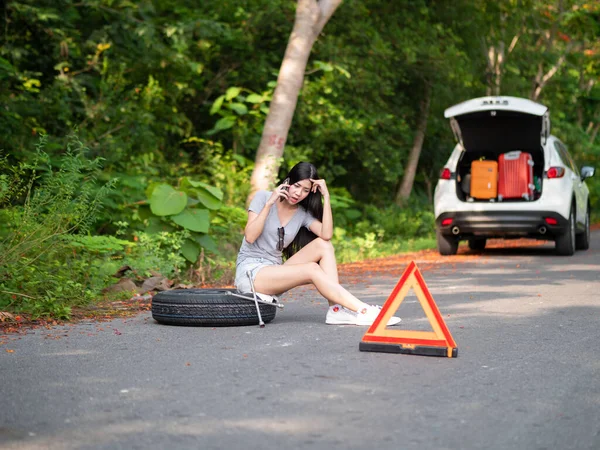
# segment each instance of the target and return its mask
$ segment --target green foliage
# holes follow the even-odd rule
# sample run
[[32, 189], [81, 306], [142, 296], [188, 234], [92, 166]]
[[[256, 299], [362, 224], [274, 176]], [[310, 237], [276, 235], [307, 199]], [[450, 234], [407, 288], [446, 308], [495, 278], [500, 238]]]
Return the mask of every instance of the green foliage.
[[125, 255], [121, 261], [121, 264], [129, 266], [135, 274], [141, 277], [149, 277], [158, 274], [170, 278], [181, 277], [183, 271], [188, 264], [186, 260], [184, 247], [189, 238], [189, 232], [182, 230], [183, 231], [167, 232], [165, 231], [151, 234], [143, 233], [139, 233], [137, 244], [130, 253]]
[[[147, 191], [149, 208], [145, 213], [148, 217], [145, 221], [147, 232], [152, 233], [160, 232], [156, 237], [164, 243], [165, 239], [177, 237], [170, 245], [171, 249], [176, 249], [186, 259], [192, 263], [196, 263], [202, 247], [210, 252], [219, 252], [212, 238], [208, 235], [210, 223], [210, 211], [216, 211], [222, 207], [223, 194], [220, 189], [202, 182], [193, 180], [188, 177], [182, 177], [177, 189], [169, 185], [162, 183], [150, 185]], [[184, 234], [170, 234], [170, 231], [185, 230]], [[179, 239], [183, 239], [182, 243], [176, 243]]]
[[[70, 305], [89, 301], [102, 280], [102, 275], [93, 269], [97, 261], [78, 257], [76, 253], [76, 242], [72, 235], [83, 235], [91, 229], [102, 205], [102, 200], [114, 186], [114, 180], [98, 188], [95, 181], [101, 168], [99, 158], [89, 159], [85, 156], [87, 150], [77, 138], [72, 135], [58, 167], [50, 165], [48, 154], [44, 153], [45, 137], [40, 139], [33, 164], [22, 163], [17, 166], [8, 166], [6, 158], [0, 161], [2, 177], [2, 212], [0, 216], [3, 232], [0, 244], [0, 309], [7, 308], [29, 312], [35, 316], [50, 315], [61, 317], [68, 316]], [[79, 247], [86, 241], [79, 240]]]
[[357, 222], [355, 228], [358, 233], [368, 232], [369, 228], [375, 223], [381, 231], [382, 237], [389, 239], [396, 239], [399, 237], [406, 239], [425, 237], [431, 237], [434, 229], [434, 217], [430, 207], [426, 203], [413, 200], [410, 204], [404, 207], [400, 207], [393, 205], [382, 208], [377, 208], [371, 205], [365, 206], [365, 220]]
[[425, 237], [413, 238], [409, 239], [383, 240], [383, 234], [380, 228], [375, 227], [375, 231], [368, 232], [363, 235], [353, 236], [348, 235], [345, 229], [336, 227], [334, 231], [333, 244], [336, 250], [336, 258], [339, 263], [347, 263], [395, 255], [403, 252], [416, 251], [435, 248], [436, 244], [435, 238]]

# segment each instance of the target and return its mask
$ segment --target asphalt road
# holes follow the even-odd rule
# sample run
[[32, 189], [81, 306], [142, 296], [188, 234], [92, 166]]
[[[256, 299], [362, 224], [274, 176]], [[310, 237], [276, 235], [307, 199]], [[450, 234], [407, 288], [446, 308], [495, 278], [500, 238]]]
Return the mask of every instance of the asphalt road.
[[[526, 249], [492, 250], [477, 258], [416, 262], [458, 346], [458, 359], [360, 352], [357, 347], [366, 327], [324, 325], [326, 303], [312, 290], [301, 288], [285, 298], [286, 307], [264, 330], [254, 326], [234, 328], [195, 328], [158, 325], [147, 312], [134, 318], [33, 331], [23, 336], [3, 336], [0, 348], [0, 449], [369, 449], [600, 449], [600, 232], [593, 233], [592, 249], [569, 258], [554, 256], [551, 245]], [[383, 304], [403, 271], [402, 266], [351, 285], [353, 291], [368, 302]], [[414, 294], [410, 294], [399, 309], [403, 329], [427, 329], [427, 323]]]

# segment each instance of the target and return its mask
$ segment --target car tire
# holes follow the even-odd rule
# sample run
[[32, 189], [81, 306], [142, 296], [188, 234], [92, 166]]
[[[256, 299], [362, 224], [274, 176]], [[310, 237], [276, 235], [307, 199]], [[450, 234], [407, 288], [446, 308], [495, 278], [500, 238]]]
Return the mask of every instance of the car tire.
[[[152, 316], [157, 322], [170, 325], [207, 326], [213, 327], [230, 326], [255, 325], [259, 324], [258, 316], [254, 302], [235, 297], [232, 293], [239, 293], [234, 289], [180, 289], [160, 292], [152, 298]], [[263, 304], [259, 304], [260, 311], [263, 322], [268, 323], [275, 318], [277, 307]]]
[[555, 245], [556, 250], [558, 255], [565, 256], [571, 256], [575, 253], [576, 245], [576, 239], [575, 218], [574, 207], [572, 207], [569, 218], [568, 227], [566, 231], [561, 235], [556, 238]]
[[584, 231], [580, 234], [576, 235], [576, 250], [588, 250], [590, 245], [590, 211], [588, 206], [586, 213]]
[[454, 255], [457, 253], [459, 241], [451, 237], [446, 237], [438, 230], [436, 230], [437, 245], [438, 251], [442, 256], [447, 256]]
[[486, 246], [487, 240], [485, 239], [471, 239], [469, 240], [468, 241], [468, 245], [471, 250], [480, 252], [484, 250]]

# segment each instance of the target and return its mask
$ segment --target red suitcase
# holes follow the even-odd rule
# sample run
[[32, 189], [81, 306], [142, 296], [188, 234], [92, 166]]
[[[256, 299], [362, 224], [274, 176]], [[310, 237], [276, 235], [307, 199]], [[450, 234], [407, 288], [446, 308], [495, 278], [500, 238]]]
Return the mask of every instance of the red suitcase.
[[519, 151], [513, 151], [500, 155], [498, 162], [498, 199], [501, 201], [505, 199], [517, 199], [522, 198], [526, 200], [532, 200], [534, 187], [533, 180], [533, 164], [531, 154]]

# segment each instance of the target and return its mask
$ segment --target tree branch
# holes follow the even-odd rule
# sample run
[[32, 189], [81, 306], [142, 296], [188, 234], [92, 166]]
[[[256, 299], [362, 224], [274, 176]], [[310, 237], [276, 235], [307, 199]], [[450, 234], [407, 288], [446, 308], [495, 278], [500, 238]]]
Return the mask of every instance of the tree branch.
[[343, 0], [318, 0], [318, 6], [320, 10], [320, 16], [318, 21], [315, 27], [315, 36], [319, 35], [323, 29], [325, 25], [329, 20]]
[[561, 55], [555, 64], [544, 74], [543, 73], [542, 64], [540, 63], [536, 77], [532, 94], [531, 99], [535, 101], [539, 98], [542, 90], [547, 83], [557, 72], [564, 63], [565, 63], [567, 55], [568, 55], [573, 47], [573, 44], [569, 43], [566, 48], [565, 52]]
[[35, 297], [30, 296], [23, 294], [15, 292], [8, 291], [2, 290], [0, 290], [0, 292], [12, 295], [15, 295], [31, 299], [35, 299]]
[[509, 55], [514, 49], [523, 32], [522, 30], [515, 35], [511, 41], [511, 42], [507, 51], [507, 55]]

